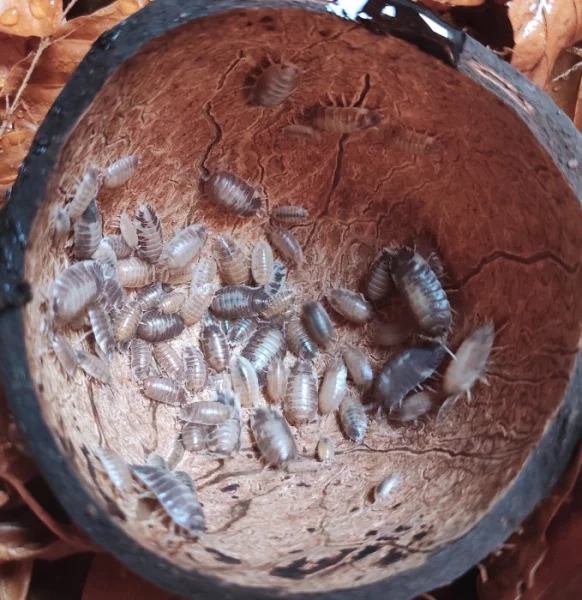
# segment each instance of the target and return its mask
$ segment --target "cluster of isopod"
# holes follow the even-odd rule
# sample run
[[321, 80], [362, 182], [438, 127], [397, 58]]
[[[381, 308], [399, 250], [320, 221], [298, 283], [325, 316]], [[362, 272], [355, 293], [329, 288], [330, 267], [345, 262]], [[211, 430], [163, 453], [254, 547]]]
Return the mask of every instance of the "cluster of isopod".
[[[139, 205], [131, 217], [125, 210], [119, 217], [118, 232], [104, 236], [98, 202], [99, 188], [119, 186], [127, 182], [139, 165], [137, 156], [125, 156], [105, 168], [89, 167], [65, 207], [55, 209], [53, 221], [54, 244], [65, 247], [74, 261], [57, 276], [49, 291], [50, 342], [67, 375], [73, 377], [79, 367], [89, 376], [107, 386], [111, 382], [111, 362], [118, 351], [127, 352], [131, 374], [144, 397], [176, 408], [176, 418], [181, 424], [180, 442], [185, 450], [229, 458], [239, 453], [243, 428], [247, 425], [265, 465], [280, 469], [301, 458], [293, 432], [321, 416], [337, 413], [344, 437], [358, 444], [364, 441], [372, 412], [406, 423], [428, 414], [439, 399], [444, 399], [439, 415], [484, 376], [494, 337], [493, 324], [478, 326], [453, 355], [447, 346], [452, 323], [452, 310], [442, 282], [443, 268], [437, 252], [416, 247], [389, 245], [381, 249], [370, 267], [361, 290], [340, 288], [329, 290], [324, 298], [302, 301], [288, 278], [289, 271], [304, 262], [303, 249], [289, 227], [309, 220], [309, 212], [301, 206], [281, 205], [270, 209], [262, 240], [258, 239], [250, 252], [231, 234], [215, 234], [205, 224], [190, 224], [166, 240], [157, 211], [146, 202]], [[161, 514], [179, 529], [197, 538], [205, 528], [204, 516], [189, 475], [171, 471], [161, 458], [152, 458], [147, 464], [129, 466], [108, 449], [96, 449], [96, 455], [114, 486], [122, 493], [138, 488], [140, 501], [155, 502]], [[236, 174], [225, 170], [210, 173], [203, 182], [207, 200], [226, 213], [245, 218], [258, 216], [263, 206], [260, 193]], [[311, 126], [294, 124], [296, 134], [303, 128], [346, 134], [380, 124], [380, 113], [359, 107], [333, 106], [316, 111]], [[264, 106], [277, 106], [294, 90], [299, 72], [292, 64], [274, 64], [257, 79], [254, 100]], [[378, 347], [402, 347], [376, 374], [366, 352], [358, 347], [340, 347], [336, 330], [344, 323], [363, 328], [373, 321], [375, 334], [372, 343]], [[412, 325], [377, 321], [383, 306], [392, 294], [399, 294], [409, 310]], [[94, 342], [94, 352], [72, 348], [64, 328], [81, 329], [89, 326]], [[437, 372], [448, 351], [453, 357], [443, 374], [442, 393], [418, 389]], [[323, 436], [312, 451], [321, 463], [329, 463], [335, 454], [332, 439]], [[199, 333], [199, 341], [185, 346], [179, 352], [171, 341], [194, 326]], [[384, 497], [400, 479], [393, 474], [376, 485], [374, 497]], [[321, 381], [313, 359], [322, 351], [328, 359]]]

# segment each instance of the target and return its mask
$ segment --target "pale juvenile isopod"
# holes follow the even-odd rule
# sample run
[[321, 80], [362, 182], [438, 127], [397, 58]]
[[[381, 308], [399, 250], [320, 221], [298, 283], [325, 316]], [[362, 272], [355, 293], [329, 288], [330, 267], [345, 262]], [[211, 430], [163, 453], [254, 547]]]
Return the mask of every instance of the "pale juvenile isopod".
[[136, 334], [140, 321], [142, 312], [139, 304], [134, 301], [130, 301], [121, 307], [115, 315], [113, 321], [113, 327], [114, 337], [117, 342], [125, 342], [133, 338]]
[[289, 349], [293, 354], [299, 358], [306, 359], [313, 359], [319, 350], [317, 346], [308, 333], [300, 317], [295, 316], [291, 318], [287, 325], [286, 332], [286, 336]]
[[260, 288], [255, 288], [243, 285], [233, 285], [221, 288], [217, 291], [211, 303], [210, 308], [216, 316], [227, 319], [235, 319], [239, 318], [257, 316], [264, 311], [267, 306], [270, 297]]
[[166, 314], [173, 314], [180, 311], [187, 297], [185, 293], [179, 290], [175, 290], [162, 297], [157, 306], [157, 308], [161, 313]]
[[117, 260], [117, 256], [109, 243], [102, 238], [96, 250], [91, 257], [94, 260], [100, 264], [104, 269], [106, 276], [111, 272], [111, 276], [116, 277]]
[[54, 352], [65, 373], [70, 377], [74, 376], [79, 363], [77, 353], [68, 340], [63, 334], [57, 333], [56, 332], [51, 334], [51, 344]]
[[167, 269], [174, 270], [181, 269], [191, 264], [205, 246], [208, 236], [207, 228], [203, 225], [191, 225], [178, 232], [164, 247], [163, 252], [159, 260], [160, 265]]
[[99, 264], [91, 260], [76, 263], [64, 270], [53, 282], [50, 295], [52, 311], [56, 322], [63, 324], [72, 321], [86, 310], [87, 306], [91, 304], [102, 291], [105, 283], [103, 270]]
[[400, 482], [400, 479], [397, 475], [391, 474], [386, 477], [379, 483], [375, 487], [372, 494], [374, 503], [377, 503], [386, 499], [390, 496], [391, 493]]
[[208, 426], [214, 426], [222, 423], [229, 419], [234, 408], [216, 400], [202, 400], [183, 406], [178, 413], [178, 417], [182, 420], [191, 423]]
[[107, 359], [112, 361], [115, 349], [115, 338], [112, 323], [108, 313], [101, 302], [94, 302], [88, 309], [88, 314], [90, 321], [93, 335], [98, 348]]
[[316, 449], [316, 454], [319, 461], [328, 464], [332, 461], [335, 453], [334, 443], [330, 438], [324, 437], [319, 440]]
[[273, 208], [270, 212], [270, 217], [280, 222], [288, 224], [296, 224], [305, 222], [309, 218], [309, 214], [308, 210], [301, 206], [283, 205]]
[[217, 274], [217, 265], [215, 259], [210, 256], [206, 256], [199, 259], [199, 260], [192, 268], [192, 273], [190, 289], [193, 292], [198, 291], [199, 288], [207, 284], [214, 282]]
[[85, 211], [91, 202], [96, 200], [99, 191], [100, 183], [100, 172], [98, 168], [90, 166], [84, 174], [78, 185], [71, 201], [66, 207], [69, 216], [72, 221], [76, 221]]
[[76, 221], [74, 225], [74, 243], [73, 252], [76, 260], [86, 260], [91, 258], [98, 248], [102, 237], [101, 221], [96, 202], [92, 201], [84, 212]]
[[243, 285], [248, 283], [250, 274], [250, 265], [247, 257], [236, 240], [230, 236], [226, 235], [217, 235], [213, 242], [213, 248], [217, 261], [220, 274], [225, 284], [230, 285]]
[[305, 303], [302, 312], [302, 321], [310, 337], [321, 347], [326, 348], [334, 338], [334, 326], [327, 312], [321, 303], [316, 301]]
[[174, 523], [189, 534], [193, 538], [199, 538], [206, 529], [203, 511], [194, 490], [171, 472], [163, 469], [146, 465], [133, 465], [132, 470], [133, 474], [147, 489], [151, 491]]
[[261, 316], [267, 319], [272, 319], [277, 316], [284, 314], [287, 310], [291, 308], [297, 297], [296, 291], [292, 289], [283, 289], [273, 296], [267, 295], [266, 307], [261, 311]]
[[485, 378], [487, 365], [493, 345], [495, 333], [493, 323], [488, 323], [475, 329], [462, 343], [456, 353], [456, 358], [450, 362], [445, 372], [443, 382], [443, 392], [448, 396], [457, 396], [467, 393], [470, 401], [470, 390], [477, 380]]
[[211, 202], [218, 207], [227, 212], [242, 217], [250, 217], [256, 215], [261, 206], [261, 199], [256, 189], [241, 178], [233, 173], [225, 171], [219, 171], [212, 174], [206, 182], [205, 187], [206, 191]]
[[135, 301], [143, 311], [148, 311], [156, 308], [161, 299], [164, 297], [164, 290], [161, 282], [155, 282], [139, 290], [134, 298]]
[[272, 401], [280, 405], [284, 400], [287, 389], [288, 377], [288, 373], [287, 368], [282, 357], [275, 357], [270, 364], [267, 371], [267, 383], [266, 385], [268, 394]]
[[259, 240], [255, 245], [251, 254], [251, 273], [256, 284], [262, 286], [267, 284], [272, 280], [274, 268], [274, 256], [270, 245], [264, 240]]
[[431, 410], [433, 404], [431, 395], [425, 391], [421, 391], [404, 398], [399, 408], [397, 405], [393, 407], [390, 413], [390, 417], [398, 420], [402, 422], [406, 422], [415, 421], [419, 418], [427, 413]]
[[149, 263], [155, 264], [159, 260], [163, 250], [163, 242], [161, 222], [156, 212], [151, 205], [144, 203], [139, 206], [135, 218], [135, 222], [138, 239], [137, 253], [138, 257]]
[[147, 377], [142, 382], [143, 388], [143, 392], [146, 396], [154, 401], [174, 406], [180, 406], [186, 402], [186, 393], [179, 383], [170, 378], [158, 377]]
[[360, 324], [365, 323], [371, 319], [373, 315], [373, 307], [365, 298], [362, 294], [344, 288], [332, 289], [326, 296], [330, 305], [334, 310], [348, 320]]
[[433, 374], [443, 360], [445, 351], [441, 345], [435, 344], [422, 347], [408, 348], [386, 362], [376, 378], [374, 392], [375, 401], [387, 412], [394, 406], [400, 405], [404, 397]]
[[160, 342], [175, 338], [181, 334], [185, 327], [183, 319], [179, 315], [173, 314], [168, 315], [160, 313], [156, 311], [149, 311], [143, 315], [137, 329], [137, 336], [149, 342]]
[[139, 240], [138, 239], [137, 231], [133, 222], [128, 213], [124, 210], [121, 214], [119, 218], [119, 229], [121, 233], [122, 238], [126, 245], [132, 249], [137, 248]]
[[292, 425], [299, 426], [315, 420], [317, 414], [318, 398], [318, 386], [317, 373], [312, 363], [309, 361], [300, 360], [292, 367], [289, 378], [284, 403], [284, 411], [287, 421]]
[[227, 335], [227, 340], [230, 346], [233, 347], [240, 344], [246, 344], [258, 327], [258, 321], [253, 318], [242, 318], [236, 320], [229, 329]]
[[111, 482], [118, 491], [124, 493], [128, 492], [131, 487], [131, 473], [128, 464], [115, 452], [107, 448], [95, 447], [92, 453], [97, 457], [101, 464], [105, 473]]
[[157, 467], [163, 469], [169, 469], [166, 461], [163, 457], [158, 454], [154, 453], [150, 453], [146, 458], [145, 464], [151, 466]]
[[411, 328], [408, 324], [401, 322], [393, 322], [391, 323], [383, 322], [373, 324], [373, 343], [377, 346], [386, 348], [402, 344], [410, 338], [413, 332]]
[[435, 153], [438, 150], [437, 137], [429, 134], [416, 131], [409, 128], [401, 127], [392, 127], [389, 131], [388, 139], [400, 150], [415, 155], [427, 155]]
[[299, 73], [299, 69], [294, 64], [286, 62], [270, 64], [260, 75], [256, 80], [253, 91], [253, 101], [257, 104], [263, 106], [271, 107], [280, 105], [289, 97], [296, 87]]
[[367, 429], [367, 416], [364, 408], [359, 399], [349, 394], [341, 403], [339, 408], [340, 420], [344, 434], [349, 439], [356, 442], [360, 442], [364, 439]]
[[440, 337], [447, 334], [451, 326], [452, 316], [450, 304], [446, 294], [438, 278], [426, 261], [419, 253], [407, 248], [402, 248], [392, 253], [390, 264], [394, 284], [407, 303], [420, 329], [429, 336]]
[[239, 396], [241, 407], [255, 407], [259, 404], [260, 390], [257, 374], [252, 364], [243, 356], [234, 356], [230, 362], [230, 372], [232, 381], [233, 391]]
[[134, 154], [125, 156], [111, 163], [103, 172], [103, 185], [108, 188], [121, 186], [128, 181], [135, 172], [139, 163], [139, 157]]
[[242, 356], [249, 360], [255, 369], [261, 385], [266, 377], [267, 370], [271, 362], [275, 357], [284, 353], [285, 349], [285, 339], [283, 333], [278, 329], [267, 326], [262, 326], [255, 332], [242, 352]]
[[347, 368], [342, 358], [338, 358], [329, 365], [325, 373], [319, 392], [319, 410], [321, 414], [328, 414], [336, 411], [341, 403], [345, 394], [347, 387]]
[[189, 296], [181, 307], [180, 314], [186, 325], [193, 325], [202, 319], [208, 310], [216, 292], [216, 285], [213, 283], [209, 283], [202, 286], [196, 290], [192, 289]]
[[272, 225], [265, 225], [265, 231], [272, 244], [277, 250], [283, 259], [295, 265], [300, 265], [303, 261], [303, 251], [299, 242], [291, 232], [283, 228]]
[[142, 381], [148, 376], [152, 359], [152, 349], [149, 343], [137, 338], [131, 340], [130, 347], [130, 368], [132, 376], [135, 381]]
[[216, 398], [219, 402], [232, 409], [231, 415], [226, 421], [219, 425], [210, 429], [207, 446], [208, 451], [214, 454], [225, 456], [233, 456], [239, 451], [241, 439], [241, 418], [239, 406], [236, 398], [231, 393], [219, 393]]
[[122, 259], [129, 258], [133, 251], [131, 247], [127, 244], [125, 240], [122, 236], [117, 234], [113, 234], [105, 237], [104, 242], [109, 245], [115, 254], [118, 259]]
[[117, 264], [117, 278], [123, 287], [132, 288], [142, 287], [155, 282], [155, 268], [154, 266], [135, 257], [131, 257], [123, 260], [119, 260]]
[[197, 392], [201, 391], [205, 388], [207, 380], [207, 369], [204, 357], [200, 351], [195, 347], [191, 346], [183, 347], [182, 356], [183, 360], [184, 382], [185, 387], [191, 392]]
[[218, 372], [224, 371], [228, 364], [230, 356], [229, 347], [224, 333], [220, 326], [216, 322], [211, 319], [207, 318], [204, 324], [201, 335], [201, 340], [203, 352], [207, 362], [211, 368]]
[[83, 351], [77, 351], [77, 355], [79, 366], [91, 377], [103, 383], [109, 383], [111, 379], [111, 373], [109, 365], [97, 356]]
[[71, 226], [71, 220], [68, 212], [64, 209], [58, 206], [53, 207], [50, 229], [50, 234], [52, 238], [54, 246], [58, 248], [62, 246], [67, 239]]
[[201, 451], [206, 449], [210, 427], [209, 427], [193, 423], [185, 423], [181, 433], [181, 442], [186, 450], [192, 452]]
[[267, 406], [255, 409], [251, 417], [250, 423], [253, 435], [262, 456], [268, 465], [279, 467], [284, 465], [290, 461], [295, 460], [298, 456], [297, 446], [290, 428], [278, 409]]
[[342, 356], [350, 377], [357, 388], [365, 393], [372, 385], [374, 376], [370, 362], [364, 353], [359, 349], [352, 347], [348, 347], [343, 352]]
[[377, 111], [362, 107], [346, 106], [323, 106], [317, 108], [314, 115], [313, 124], [317, 129], [331, 133], [344, 134], [348, 134], [378, 126], [383, 120], [382, 115]]
[[171, 345], [165, 342], [160, 342], [154, 345], [153, 356], [158, 366], [163, 373], [170, 378], [176, 380], [180, 380], [184, 377], [183, 364], [181, 357]]
[[264, 287], [266, 293], [270, 296], [274, 296], [283, 290], [286, 282], [287, 274], [287, 270], [285, 266], [279, 261], [274, 262], [273, 274], [272, 278]]
[[390, 256], [386, 249], [382, 249], [376, 257], [369, 268], [363, 287], [364, 296], [372, 302], [377, 302], [387, 297], [390, 293], [393, 287], [390, 269]]
[[299, 123], [291, 123], [283, 128], [283, 133], [288, 136], [297, 137], [307, 137], [311, 138], [315, 136], [316, 132], [313, 127]]

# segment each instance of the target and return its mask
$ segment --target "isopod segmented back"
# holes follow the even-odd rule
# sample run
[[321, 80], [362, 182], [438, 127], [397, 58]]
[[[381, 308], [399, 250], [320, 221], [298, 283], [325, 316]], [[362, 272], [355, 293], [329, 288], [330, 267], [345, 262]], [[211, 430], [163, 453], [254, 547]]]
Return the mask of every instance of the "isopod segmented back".
[[238, 216], [249, 217], [256, 215], [261, 206], [261, 199], [255, 188], [238, 176], [233, 173], [225, 171], [219, 171], [212, 174], [206, 182], [206, 191], [211, 202], [223, 210], [230, 213]]
[[267, 406], [256, 408], [251, 416], [250, 422], [253, 435], [261, 454], [268, 465], [277, 466], [282, 466], [298, 457], [298, 452], [294, 437], [288, 424], [278, 409]]
[[291, 370], [288, 381], [284, 404], [284, 412], [287, 420], [291, 425], [299, 426], [315, 420], [317, 414], [318, 398], [318, 386], [317, 373], [311, 361], [301, 360], [295, 364]]

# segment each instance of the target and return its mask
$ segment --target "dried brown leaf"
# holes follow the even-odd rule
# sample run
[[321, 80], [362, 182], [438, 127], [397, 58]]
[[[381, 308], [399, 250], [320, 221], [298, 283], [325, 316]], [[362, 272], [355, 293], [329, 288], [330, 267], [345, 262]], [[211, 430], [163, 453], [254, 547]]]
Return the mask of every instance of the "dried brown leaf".
[[7, 563], [0, 566], [0, 600], [26, 600], [32, 576], [32, 572], [34, 560], [29, 559], [18, 562]]
[[58, 30], [62, 19], [62, 2], [51, 0], [0, 0], [0, 32], [18, 36], [50, 36]]
[[[568, 50], [564, 50], [560, 54], [555, 64], [552, 76], [552, 83], [550, 89], [550, 94], [556, 104], [572, 119], [574, 119], [579, 92], [582, 73], [582, 69], [571, 70], [573, 66], [579, 63], [581, 59]], [[568, 73], [565, 77], [559, 78], [563, 73]]]

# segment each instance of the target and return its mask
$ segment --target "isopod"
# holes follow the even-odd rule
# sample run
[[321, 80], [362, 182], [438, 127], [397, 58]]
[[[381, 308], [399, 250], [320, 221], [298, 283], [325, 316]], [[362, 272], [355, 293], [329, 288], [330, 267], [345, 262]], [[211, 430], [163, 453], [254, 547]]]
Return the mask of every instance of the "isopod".
[[183, 348], [182, 352], [184, 377], [184, 384], [187, 389], [192, 392], [197, 392], [201, 391], [205, 388], [207, 379], [207, 369], [204, 357], [196, 347], [188, 346]]
[[117, 310], [126, 300], [127, 295], [116, 276], [116, 271], [114, 270], [112, 276], [105, 276], [105, 284], [103, 290], [103, 294], [106, 300], [108, 308]]
[[400, 127], [392, 127], [389, 131], [388, 139], [402, 151], [415, 155], [426, 155], [435, 153], [437, 150], [437, 136], [419, 132], [408, 128]]
[[88, 314], [90, 321], [93, 335], [98, 348], [108, 360], [112, 360], [115, 349], [115, 338], [112, 323], [108, 313], [103, 306], [101, 302], [97, 302], [88, 307]]
[[393, 407], [389, 416], [403, 422], [417, 421], [416, 420], [430, 411], [432, 407], [432, 397], [427, 391], [421, 391], [404, 398], [399, 408], [397, 405]]
[[327, 437], [324, 437], [319, 440], [317, 445], [316, 452], [317, 457], [319, 461], [327, 464], [331, 462], [335, 454], [335, 450], [333, 440]]
[[295, 460], [298, 456], [297, 446], [290, 428], [278, 409], [268, 406], [256, 408], [251, 417], [250, 423], [253, 435], [261, 454], [268, 465], [280, 467], [284, 465], [290, 461]]
[[131, 487], [131, 473], [128, 464], [115, 452], [109, 449], [99, 447], [95, 447], [92, 452], [99, 460], [107, 476], [116, 489], [124, 494], [129, 491]]
[[267, 295], [268, 300], [265, 307], [260, 314], [266, 319], [271, 319], [286, 312], [293, 304], [297, 297], [296, 291], [292, 289], [285, 289], [272, 296]]
[[355, 323], [361, 324], [365, 323], [371, 319], [373, 315], [373, 309], [371, 304], [365, 298], [362, 294], [343, 288], [338, 288], [330, 291], [327, 295], [328, 302], [332, 308], [346, 319]]
[[100, 185], [100, 172], [98, 168], [90, 166], [84, 174], [78, 185], [71, 201], [66, 207], [69, 216], [72, 221], [76, 221], [85, 211], [92, 201], [94, 201], [97, 197]]
[[187, 486], [190, 491], [195, 492], [196, 490], [192, 477], [185, 471], [176, 471], [172, 473], [176, 480], [182, 483]]
[[317, 414], [318, 396], [318, 388], [317, 373], [313, 365], [310, 361], [300, 360], [292, 367], [289, 378], [284, 403], [284, 413], [287, 420], [291, 425], [299, 426], [315, 420]]
[[359, 399], [349, 394], [341, 403], [339, 408], [340, 420], [343, 431], [347, 438], [356, 442], [361, 442], [365, 436], [367, 428], [367, 416], [364, 408]]
[[273, 208], [270, 212], [270, 217], [280, 222], [288, 224], [296, 224], [305, 222], [309, 217], [309, 211], [303, 207], [290, 205], [283, 205]]
[[441, 345], [436, 344], [422, 347], [415, 347], [406, 349], [385, 363], [377, 377], [374, 390], [375, 401], [387, 412], [395, 405], [400, 405], [405, 396], [433, 374], [443, 360], [445, 351]]
[[136, 338], [131, 340], [130, 347], [130, 368], [132, 376], [135, 381], [142, 381], [148, 376], [152, 359], [152, 348], [146, 341]]
[[221, 372], [225, 370], [228, 364], [230, 355], [229, 347], [224, 333], [218, 324], [211, 319], [207, 319], [204, 324], [201, 335], [202, 346], [205, 358], [210, 367], [216, 371]]
[[246, 344], [252, 335], [256, 330], [258, 326], [257, 320], [253, 318], [242, 318], [235, 321], [228, 330], [227, 336], [227, 340], [230, 346], [233, 347], [240, 344]]
[[123, 260], [119, 260], [117, 264], [117, 278], [123, 287], [132, 288], [138, 288], [155, 282], [155, 268], [154, 266], [135, 257], [131, 257]]
[[382, 322], [373, 324], [373, 342], [376, 346], [383, 347], [390, 347], [402, 344], [410, 338], [413, 332], [411, 328], [406, 323], [400, 322], [396, 322], [390, 323]]
[[272, 401], [278, 404], [283, 403], [287, 389], [288, 375], [287, 368], [282, 357], [275, 357], [270, 364], [267, 371], [267, 392]]
[[179, 290], [175, 290], [162, 297], [157, 306], [157, 308], [161, 313], [166, 314], [171, 314], [175, 313], [179, 311], [183, 305], [187, 297], [185, 293]]
[[150, 311], [145, 313], [142, 317], [137, 330], [137, 336], [149, 342], [160, 342], [175, 338], [181, 334], [185, 326], [182, 317], [176, 314], [163, 314], [156, 311]]
[[427, 262], [439, 280], [443, 278], [445, 270], [443, 261], [436, 246], [428, 236], [420, 236], [415, 238], [413, 243], [415, 251], [417, 251]]
[[249, 286], [239, 285], [233, 285], [221, 288], [216, 293], [211, 303], [210, 307], [212, 311], [216, 316], [227, 319], [233, 319], [256, 316], [264, 311], [267, 306], [269, 298], [262, 288], [253, 288]]
[[114, 337], [117, 342], [125, 342], [133, 338], [136, 334], [140, 321], [142, 312], [139, 304], [133, 300], [123, 305], [115, 315], [113, 322], [113, 327]]
[[50, 233], [55, 247], [61, 247], [67, 239], [71, 226], [71, 220], [68, 212], [64, 209], [56, 205], [53, 209], [52, 216]]
[[230, 371], [233, 389], [238, 396], [242, 407], [255, 407], [259, 404], [260, 390], [257, 374], [252, 364], [243, 356], [237, 356], [231, 358], [230, 365]]
[[233, 394], [223, 393], [217, 395], [217, 399], [227, 407], [231, 407], [232, 411], [231, 415], [226, 421], [210, 430], [208, 438], [207, 448], [211, 453], [226, 456], [233, 456], [239, 451], [241, 439], [241, 425], [240, 410]]
[[170, 378], [160, 377], [147, 377], [142, 382], [144, 394], [149, 398], [158, 402], [174, 406], [179, 406], [185, 403], [186, 399], [186, 393], [179, 383]]
[[139, 240], [138, 239], [137, 231], [133, 222], [128, 213], [124, 210], [121, 214], [119, 218], [119, 228], [122, 238], [126, 245], [132, 249], [137, 248]]
[[181, 433], [181, 440], [184, 447], [187, 451], [194, 452], [206, 449], [207, 443], [208, 441], [209, 427], [193, 423], [185, 423]]
[[192, 268], [190, 265], [184, 268], [175, 270], [158, 267], [156, 270], [156, 277], [160, 282], [173, 285], [186, 285], [191, 283], [192, 277]]
[[165, 342], [160, 342], [154, 345], [153, 356], [160, 370], [168, 377], [175, 380], [180, 380], [184, 377], [183, 365], [181, 357], [171, 345]]
[[272, 244], [278, 251], [283, 259], [296, 265], [300, 265], [303, 261], [303, 252], [300, 244], [293, 234], [288, 230], [272, 225], [265, 225], [265, 231]]
[[201, 258], [192, 268], [192, 274], [190, 290], [194, 292], [204, 285], [214, 282], [217, 272], [217, 267], [215, 259], [209, 255]]
[[164, 297], [164, 290], [161, 282], [154, 282], [138, 291], [134, 298], [135, 302], [140, 306], [143, 311], [148, 311], [156, 308], [161, 299]]
[[363, 287], [364, 296], [369, 300], [373, 302], [377, 302], [387, 297], [390, 293], [393, 287], [390, 269], [390, 256], [386, 249], [382, 249], [376, 257], [369, 268]]
[[274, 268], [274, 259], [271, 247], [265, 240], [260, 240], [255, 245], [251, 254], [251, 271], [253, 278], [257, 285], [264, 286], [272, 280]]
[[386, 477], [379, 483], [375, 487], [373, 491], [373, 502], [377, 503], [384, 500], [389, 497], [392, 491], [400, 482], [400, 479], [397, 475], [391, 474]]
[[194, 490], [171, 472], [156, 467], [145, 465], [135, 465], [131, 467], [134, 475], [147, 489], [151, 491], [160, 503], [172, 521], [194, 538], [199, 538], [206, 529], [203, 511]]
[[195, 290], [191, 290], [189, 297], [185, 301], [180, 310], [180, 314], [186, 325], [192, 325], [201, 320], [209, 308], [216, 292], [216, 285], [213, 283], [208, 283]]
[[183, 406], [178, 413], [178, 417], [182, 420], [191, 423], [195, 423], [200, 425], [213, 426], [218, 425], [230, 418], [233, 408], [221, 402], [213, 400], [202, 400]]
[[477, 380], [485, 378], [487, 364], [493, 345], [495, 333], [493, 323], [488, 323], [479, 327], [464, 340], [456, 353], [456, 359], [451, 361], [445, 372], [443, 382], [443, 392], [448, 396], [457, 396], [467, 393], [469, 400], [471, 388]]
[[267, 326], [262, 326], [255, 332], [242, 352], [242, 356], [249, 360], [254, 367], [261, 384], [265, 381], [267, 370], [272, 360], [285, 351], [285, 339], [283, 333], [278, 329]]
[[306, 359], [313, 359], [319, 350], [317, 346], [308, 333], [302, 321], [299, 317], [296, 316], [291, 318], [287, 325], [286, 332], [287, 341], [290, 351], [299, 358]]
[[145, 464], [147, 465], [156, 467], [167, 470], [168, 466], [166, 461], [163, 457], [158, 454], [154, 453], [150, 453], [146, 458]]
[[161, 222], [156, 212], [151, 205], [144, 203], [139, 206], [135, 218], [135, 222], [138, 239], [137, 253], [138, 257], [149, 263], [155, 264], [159, 260], [163, 250], [163, 242]]
[[243, 217], [250, 217], [256, 215], [261, 206], [261, 199], [255, 188], [233, 173], [225, 171], [219, 171], [212, 174], [206, 182], [206, 190], [209, 198], [212, 203], [226, 212]]
[[74, 257], [78, 260], [86, 260], [91, 258], [99, 246], [102, 236], [101, 221], [96, 202], [92, 201], [84, 212], [76, 221], [74, 225]]
[[290, 136], [299, 137], [314, 137], [316, 133], [312, 126], [305, 125], [298, 123], [292, 123], [284, 127], [283, 131], [286, 135]]
[[94, 261], [90, 260], [76, 263], [64, 270], [53, 282], [51, 290], [51, 305], [55, 321], [62, 324], [70, 322], [84, 312], [87, 306], [91, 304], [103, 290], [104, 282], [104, 274], [100, 265]]
[[170, 452], [167, 459], [167, 465], [169, 470], [173, 470], [180, 462], [185, 454], [185, 450], [179, 438], [174, 443]]
[[111, 379], [111, 372], [108, 364], [101, 359], [99, 357], [84, 351], [77, 351], [77, 355], [79, 366], [91, 377], [103, 383], [108, 383]]
[[372, 385], [374, 376], [370, 362], [364, 353], [360, 350], [353, 347], [349, 347], [344, 350], [342, 356], [350, 377], [357, 388], [365, 393]]
[[167, 269], [174, 270], [181, 269], [192, 263], [201, 251], [205, 245], [208, 237], [207, 228], [203, 225], [191, 225], [178, 232], [165, 246], [159, 261], [160, 265]]
[[445, 291], [433, 270], [419, 253], [407, 248], [402, 248], [393, 252], [390, 263], [393, 281], [396, 287], [407, 303], [420, 329], [428, 335], [434, 337], [440, 337], [446, 335], [449, 331], [452, 319], [451, 307]]
[[225, 284], [230, 285], [243, 285], [249, 282], [250, 268], [248, 260], [238, 242], [230, 236], [226, 235], [217, 235], [213, 242], [213, 248], [217, 261], [220, 274]]
[[128, 181], [135, 172], [138, 166], [139, 162], [138, 156], [134, 154], [125, 156], [111, 163], [103, 172], [103, 183], [104, 187], [117, 187], [122, 185]]
[[66, 374], [70, 377], [74, 376], [79, 363], [77, 353], [68, 340], [63, 334], [57, 333], [56, 332], [51, 334], [51, 344], [57, 358]]
[[321, 414], [328, 414], [336, 411], [341, 403], [345, 394], [347, 387], [347, 368], [342, 358], [338, 358], [329, 365], [325, 373], [319, 392], [319, 410]]
[[115, 276], [117, 267], [117, 256], [109, 243], [102, 238], [96, 250], [91, 257], [91, 258], [100, 264], [106, 273], [111, 272], [113, 276]]
[[287, 274], [287, 270], [285, 266], [279, 261], [274, 261], [273, 275], [271, 281], [266, 284], [264, 288], [266, 293], [270, 296], [274, 296], [283, 290], [286, 282]]
[[383, 120], [382, 115], [377, 111], [362, 107], [346, 106], [323, 106], [316, 109], [314, 116], [313, 123], [316, 128], [323, 131], [340, 134], [348, 134], [378, 126]]
[[326, 348], [334, 337], [334, 326], [327, 312], [321, 303], [316, 301], [305, 303], [302, 312], [302, 321], [310, 337], [321, 347]]
[[115, 234], [104, 237], [104, 242], [108, 244], [111, 248], [115, 254], [116, 258], [121, 259], [129, 258], [132, 253], [132, 249], [121, 235]]
[[263, 106], [271, 107], [280, 105], [291, 95], [297, 84], [297, 80], [299, 73], [299, 69], [292, 63], [283, 62], [272, 64], [265, 69], [256, 80], [253, 91], [253, 99], [256, 104]]

